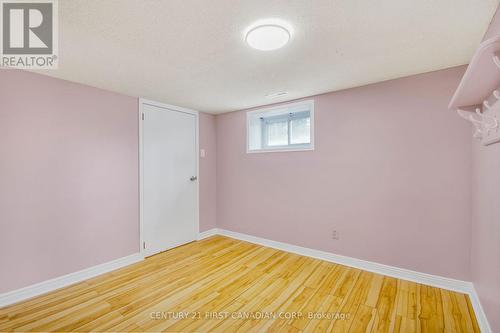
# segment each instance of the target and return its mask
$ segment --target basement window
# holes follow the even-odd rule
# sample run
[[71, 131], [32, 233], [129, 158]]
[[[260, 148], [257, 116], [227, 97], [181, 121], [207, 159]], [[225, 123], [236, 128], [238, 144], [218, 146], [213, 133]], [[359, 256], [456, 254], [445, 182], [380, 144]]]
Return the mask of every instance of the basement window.
[[293, 151], [314, 150], [314, 100], [309, 100], [248, 112], [247, 115], [247, 153], [260, 152]]

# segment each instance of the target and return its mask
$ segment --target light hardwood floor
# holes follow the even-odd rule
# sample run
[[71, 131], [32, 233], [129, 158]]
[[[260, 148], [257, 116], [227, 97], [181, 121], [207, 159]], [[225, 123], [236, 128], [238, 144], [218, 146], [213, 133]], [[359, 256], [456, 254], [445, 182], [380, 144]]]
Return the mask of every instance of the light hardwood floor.
[[[139, 331], [200, 332], [215, 331], [234, 332], [238, 331], [303, 332], [480, 332], [470, 302], [466, 295], [388, 277], [219, 236], [209, 238], [179, 247], [148, 258], [144, 261], [0, 310], [0, 331]], [[321, 315], [327, 319], [310, 318], [310, 314]], [[180, 312], [189, 318], [180, 318]]]

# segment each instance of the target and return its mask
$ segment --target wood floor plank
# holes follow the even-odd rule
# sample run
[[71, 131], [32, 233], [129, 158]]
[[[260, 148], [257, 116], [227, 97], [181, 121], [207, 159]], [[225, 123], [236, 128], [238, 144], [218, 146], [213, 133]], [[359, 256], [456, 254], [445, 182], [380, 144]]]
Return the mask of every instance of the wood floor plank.
[[203, 240], [190, 243], [148, 258], [143, 261], [53, 292], [0, 309], [0, 332], [31, 331], [84, 332], [124, 331], [227, 332], [472, 332], [480, 332], [470, 300], [466, 295], [389, 277], [220, 236], [214, 236]]
[[373, 327], [376, 315], [376, 309], [371, 307], [364, 304], [361, 304], [358, 308], [356, 313], [354, 316], [352, 324], [349, 329], [349, 333], [371, 332]]

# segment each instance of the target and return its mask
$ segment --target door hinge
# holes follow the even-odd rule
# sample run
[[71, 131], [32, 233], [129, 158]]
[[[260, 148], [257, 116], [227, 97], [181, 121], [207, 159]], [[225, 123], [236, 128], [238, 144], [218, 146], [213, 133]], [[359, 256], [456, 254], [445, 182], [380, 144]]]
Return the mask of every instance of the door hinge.
[[144, 113], [142, 113], [142, 120], [146, 119], [145, 118]]
[[145, 240], [143, 243], [143, 249], [147, 248], [146, 247], [145, 244]]

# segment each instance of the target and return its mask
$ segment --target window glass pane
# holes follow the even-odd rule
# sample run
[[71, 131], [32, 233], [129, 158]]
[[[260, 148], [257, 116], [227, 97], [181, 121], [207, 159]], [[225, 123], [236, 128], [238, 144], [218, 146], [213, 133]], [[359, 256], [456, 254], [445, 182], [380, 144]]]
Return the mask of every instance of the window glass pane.
[[266, 123], [267, 145], [270, 146], [280, 146], [288, 144], [288, 124], [286, 120], [281, 121], [275, 121]]
[[312, 121], [313, 117], [313, 101], [304, 101], [267, 109], [256, 110], [247, 113], [247, 152], [266, 151], [282, 151], [293, 150], [312, 149], [312, 142], [314, 139], [311, 132], [314, 126]]
[[301, 144], [310, 143], [310, 117], [305, 118], [292, 119], [290, 126], [290, 138], [291, 144]]

